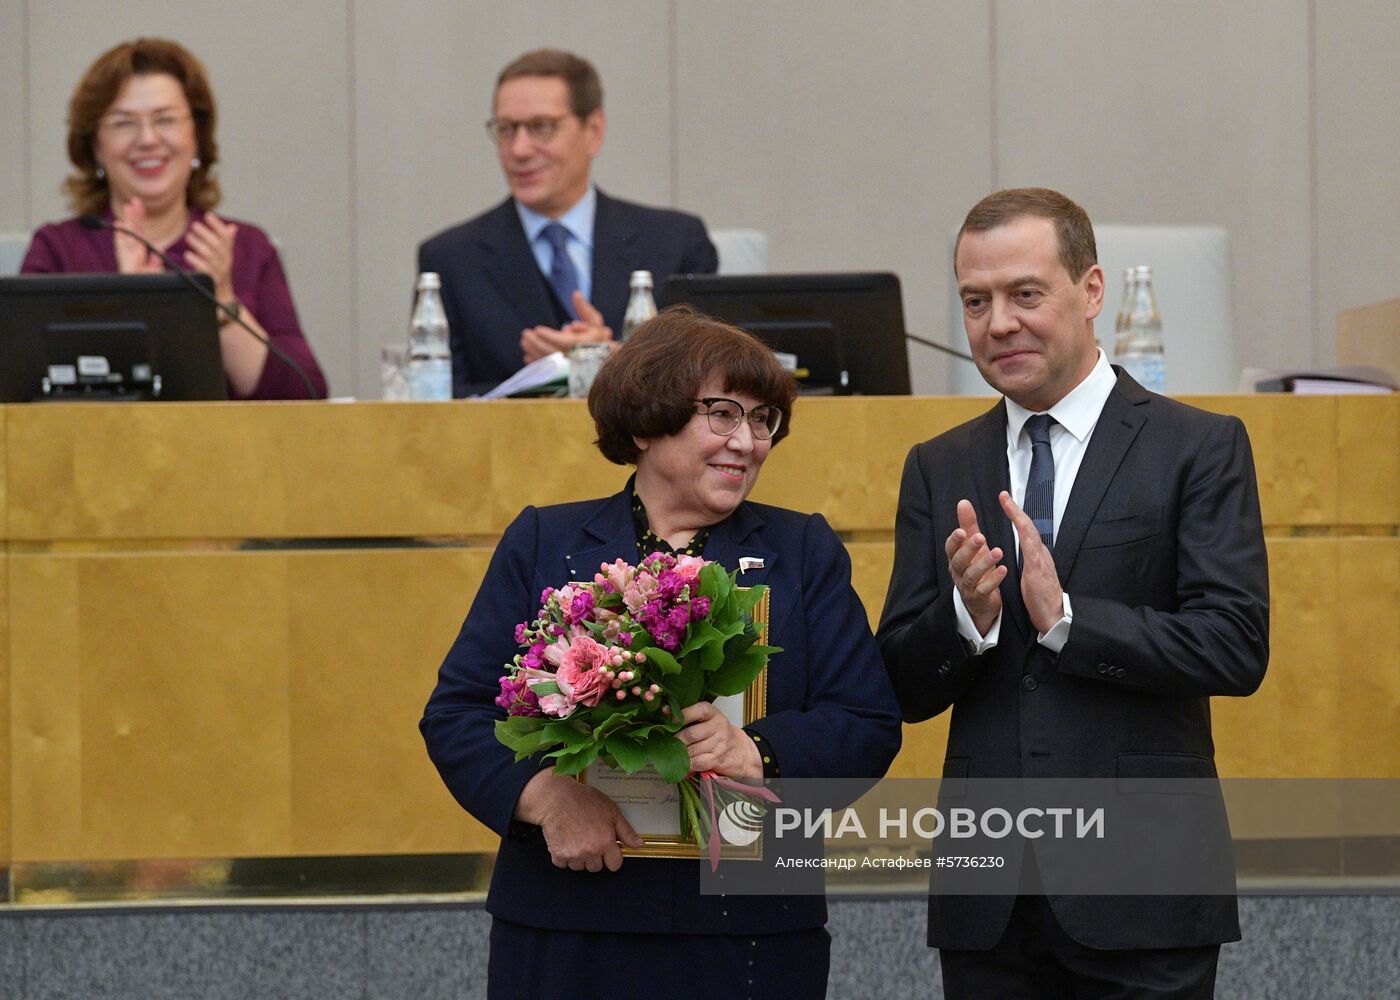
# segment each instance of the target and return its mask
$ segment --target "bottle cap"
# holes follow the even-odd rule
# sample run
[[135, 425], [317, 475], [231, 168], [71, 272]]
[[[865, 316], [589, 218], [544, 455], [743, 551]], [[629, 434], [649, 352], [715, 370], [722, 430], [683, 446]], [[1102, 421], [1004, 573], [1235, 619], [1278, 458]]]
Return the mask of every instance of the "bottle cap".
[[651, 287], [653, 283], [652, 273], [648, 270], [636, 270], [631, 273], [630, 280], [630, 285], [635, 286], [641, 284]]
[[431, 290], [437, 290], [441, 288], [441, 283], [439, 274], [435, 272], [423, 272], [418, 275], [417, 286], [418, 291]]
[[1152, 269], [1150, 265], [1138, 265], [1134, 269], [1138, 278], [1151, 278]]

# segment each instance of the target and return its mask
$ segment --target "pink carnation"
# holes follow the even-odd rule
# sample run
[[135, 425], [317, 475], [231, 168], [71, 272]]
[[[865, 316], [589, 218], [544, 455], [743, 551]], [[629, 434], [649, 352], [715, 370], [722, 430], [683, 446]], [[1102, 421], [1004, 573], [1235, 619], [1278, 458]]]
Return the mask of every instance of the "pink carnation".
[[693, 585], [698, 579], [700, 571], [706, 564], [706, 560], [700, 557], [683, 555], [677, 558], [674, 572], [688, 584]]

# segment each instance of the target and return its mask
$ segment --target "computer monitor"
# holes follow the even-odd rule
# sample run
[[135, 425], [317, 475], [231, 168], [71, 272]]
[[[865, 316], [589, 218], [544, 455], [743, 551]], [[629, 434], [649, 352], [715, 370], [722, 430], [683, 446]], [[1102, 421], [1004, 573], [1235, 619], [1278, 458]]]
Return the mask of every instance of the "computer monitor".
[[[0, 402], [79, 400], [221, 400], [227, 398], [215, 306], [189, 286], [179, 275], [59, 274], [0, 278]], [[204, 274], [193, 277], [212, 290], [212, 280]]]
[[706, 314], [744, 328], [765, 342], [793, 368], [803, 392], [876, 395], [909, 395], [910, 381], [900, 283], [895, 273], [882, 272], [733, 275], [673, 275], [667, 281], [664, 298], [667, 303], [689, 303]]

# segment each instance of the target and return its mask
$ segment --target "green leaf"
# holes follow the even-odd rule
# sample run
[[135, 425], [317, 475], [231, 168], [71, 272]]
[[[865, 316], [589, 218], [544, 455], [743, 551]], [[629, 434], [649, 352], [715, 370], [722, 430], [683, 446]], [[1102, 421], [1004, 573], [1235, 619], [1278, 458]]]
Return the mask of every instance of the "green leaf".
[[556, 682], [541, 682], [530, 686], [537, 696], [560, 693], [560, 689]]
[[567, 746], [574, 746], [588, 741], [591, 737], [591, 730], [586, 727], [579, 729], [583, 724], [574, 722], [570, 720], [557, 720], [544, 725], [542, 732], [550, 741], [563, 743]]
[[579, 774], [592, 764], [602, 750], [598, 744], [592, 744], [577, 752], [559, 751], [555, 753], [561, 755], [555, 765], [555, 773], [568, 776]]
[[[499, 721], [495, 725], [495, 735], [498, 741], [515, 752], [517, 761], [529, 756], [554, 742], [545, 736], [541, 728], [542, 720], [537, 717], [522, 717], [518, 716]], [[532, 722], [537, 724], [532, 728], [517, 724], [521, 722]]]
[[636, 714], [639, 706], [634, 702], [615, 711], [594, 728], [592, 736], [596, 740], [601, 740], [620, 729], [629, 725]]
[[521, 735], [538, 732], [544, 725], [546, 720], [539, 716], [511, 716], [496, 724], [498, 735], [503, 727], [510, 733]]
[[705, 684], [706, 673], [698, 662], [685, 667], [681, 672], [668, 678], [666, 684], [666, 689], [683, 707], [693, 704], [699, 700]]
[[649, 761], [643, 742], [638, 740], [631, 734], [625, 735], [616, 734], [607, 738], [604, 745], [621, 769], [630, 775], [644, 768]]
[[718, 563], [711, 562], [703, 567], [699, 573], [697, 588], [698, 595], [708, 597], [713, 605], [717, 598], [723, 585], [722, 581], [728, 581], [728, 575]]
[[686, 777], [690, 770], [690, 761], [688, 752], [685, 746], [678, 738], [661, 731], [654, 731], [648, 736], [645, 746], [647, 760], [664, 780], [673, 784], [678, 783]]
[[767, 585], [756, 585], [746, 589], [737, 590], [732, 599], [732, 607], [741, 615], [750, 616], [768, 589]]
[[645, 657], [647, 661], [653, 664], [664, 674], [674, 674], [681, 671], [681, 667], [674, 656], [665, 650], [650, 645], [640, 651]]
[[736, 657], [728, 659], [721, 668], [708, 675], [707, 682], [707, 690], [717, 695], [733, 695], [742, 693], [755, 679], [767, 663], [767, 647], [756, 646]]
[[699, 649], [710, 643], [719, 642], [721, 647], [725, 637], [711, 622], [701, 620], [693, 623], [690, 627], [688, 637], [677, 653], [678, 657], [683, 658], [694, 650]]

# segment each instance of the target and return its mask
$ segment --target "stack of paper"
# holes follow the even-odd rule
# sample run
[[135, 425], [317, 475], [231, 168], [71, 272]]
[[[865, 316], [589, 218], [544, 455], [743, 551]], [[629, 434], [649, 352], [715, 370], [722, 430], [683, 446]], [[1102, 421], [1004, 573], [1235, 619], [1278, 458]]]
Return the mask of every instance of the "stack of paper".
[[486, 400], [522, 394], [537, 394], [547, 387], [556, 386], [561, 389], [566, 387], [569, 371], [568, 358], [561, 352], [556, 351], [546, 355], [527, 365], [493, 388], [475, 398]]

